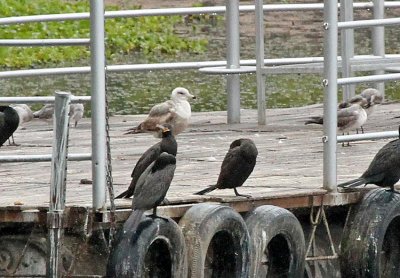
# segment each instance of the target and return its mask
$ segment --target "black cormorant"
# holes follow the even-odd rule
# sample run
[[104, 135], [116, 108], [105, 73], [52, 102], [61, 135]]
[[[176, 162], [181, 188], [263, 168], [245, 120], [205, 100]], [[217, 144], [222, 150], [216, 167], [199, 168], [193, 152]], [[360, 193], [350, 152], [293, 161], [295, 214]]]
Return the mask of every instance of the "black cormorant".
[[243, 139], [238, 139], [232, 142], [228, 151], [223, 161], [221, 166], [221, 170], [216, 184], [209, 187], [194, 194], [201, 195], [210, 192], [216, 189], [220, 189], [233, 188], [236, 196], [248, 196], [239, 194], [236, 188], [241, 186], [246, 180], [252, 172], [255, 166], [258, 153], [258, 151], [254, 143], [251, 139], [245, 139], [241, 138]]
[[[394, 192], [394, 186], [400, 178], [400, 143], [399, 138], [395, 140], [391, 141], [382, 147], [375, 156], [370, 164], [368, 168], [359, 178], [343, 183], [339, 184], [338, 187], [348, 188], [355, 187], [361, 185], [374, 184], [381, 187], [390, 187], [390, 190]], [[400, 131], [400, 125], [399, 127], [399, 133]]]
[[131, 231], [136, 229], [142, 217], [143, 213], [147, 210], [153, 209], [153, 216], [156, 216], [156, 208], [164, 199], [172, 181], [176, 166], [176, 159], [174, 155], [163, 152], [155, 161], [151, 163], [141, 175], [138, 180], [133, 194], [132, 207], [133, 211], [127, 220], [124, 225], [124, 231]]
[[19, 123], [19, 116], [16, 110], [9, 106], [0, 106], [0, 147], [5, 143], [10, 136], [12, 136], [15, 131], [18, 127]]
[[140, 176], [152, 162], [156, 160], [160, 155], [163, 151], [176, 157], [177, 151], [177, 143], [173, 135], [173, 130], [172, 126], [168, 124], [158, 125], [158, 127], [162, 132], [162, 140], [158, 143], [154, 145], [144, 152], [137, 162], [133, 170], [131, 175], [132, 179], [129, 188], [125, 191], [115, 198], [128, 198], [132, 196], [134, 192], [137, 182]]

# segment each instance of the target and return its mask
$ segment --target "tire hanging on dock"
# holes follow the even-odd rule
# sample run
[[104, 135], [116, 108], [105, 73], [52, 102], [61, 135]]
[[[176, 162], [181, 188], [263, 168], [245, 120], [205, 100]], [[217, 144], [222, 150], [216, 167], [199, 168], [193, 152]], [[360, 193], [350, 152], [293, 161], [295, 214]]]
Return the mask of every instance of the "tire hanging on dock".
[[183, 235], [180, 228], [176, 222], [169, 218], [154, 218], [144, 215], [136, 231], [129, 231], [122, 235], [123, 228], [120, 230], [116, 237], [115, 243], [112, 249], [108, 260], [106, 277], [119, 277], [117, 278], [127, 277], [187, 277], [187, 262], [185, 242]]
[[207, 277], [228, 277], [233, 278], [248, 277], [249, 253], [249, 235], [245, 223], [240, 214], [229, 207], [220, 205], [203, 203], [195, 205], [189, 209], [181, 219], [179, 223], [185, 237], [189, 260], [188, 264], [189, 270], [189, 277], [194, 277], [198, 278]]
[[365, 195], [361, 202], [350, 208], [349, 216], [343, 232], [341, 244], [341, 249], [340, 262], [342, 277], [400, 277], [400, 195], [396, 193], [390, 192], [385, 189], [377, 189], [369, 192]]
[[250, 273], [249, 277], [303, 277], [305, 266], [305, 242], [303, 230], [301, 225], [297, 218], [289, 211], [283, 208], [270, 205], [264, 205], [257, 208], [247, 214], [245, 218], [248, 228], [250, 236], [251, 247], [250, 260]]

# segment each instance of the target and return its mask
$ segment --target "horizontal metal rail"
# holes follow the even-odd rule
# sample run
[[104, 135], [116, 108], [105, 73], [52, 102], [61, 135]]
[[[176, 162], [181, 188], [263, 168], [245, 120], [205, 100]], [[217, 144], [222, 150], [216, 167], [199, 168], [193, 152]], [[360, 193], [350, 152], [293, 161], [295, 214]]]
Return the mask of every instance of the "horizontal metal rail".
[[[107, 66], [107, 72], [145, 71], [164, 70], [195, 69], [210, 67], [217, 67], [226, 66], [227, 62], [222, 60], [220, 61], [208, 61], [186, 62], [164, 63], [144, 64], [122, 65], [111, 65]], [[90, 73], [90, 66], [83, 66], [81, 67], [72, 67], [56, 68], [36, 69], [20, 70], [0, 72], [0, 78], [6, 78], [25, 77], [47, 75], [78, 74], [86, 74]], [[263, 63], [267, 66], [274, 66], [311, 63], [323, 62], [323, 57], [301, 57], [299, 58], [285, 58], [265, 59]], [[370, 61], [374, 58], [374, 63], [379, 63], [379, 60], [388, 61], [388, 66], [393, 66], [393, 62], [389, 59], [400, 59], [400, 54], [388, 54], [383, 57], [368, 55], [362, 55], [356, 56], [351, 60], [354, 64]], [[240, 60], [240, 66], [256, 66], [256, 60], [248, 59], [246, 60]], [[339, 62], [341, 59], [339, 56], [338, 58]], [[246, 70], [248, 73], [249, 69]]]
[[76, 38], [74, 39], [0, 39], [0, 46], [66, 46], [85, 45], [89, 45], [90, 43], [90, 39], [84, 38]]
[[[216, 6], [212, 7], [204, 7], [157, 9], [128, 10], [124, 11], [105, 11], [105, 18], [128, 17], [153, 16], [168, 15], [206, 14], [223, 14], [226, 10], [226, 6]], [[23, 23], [56, 21], [79, 20], [89, 20], [89, 13], [71, 13], [69, 14], [58, 14], [38, 15], [14, 17], [0, 18], [0, 25], [18, 24]], [[323, 10], [323, 3], [311, 3], [309, 4], [277, 4], [263, 5], [263, 11], [290, 11], [313, 10]], [[364, 3], [354, 3], [353, 7], [356, 9], [369, 9], [373, 8], [373, 3], [369, 2]], [[238, 7], [240, 12], [255, 12], [255, 5], [242, 5]], [[393, 8], [400, 7], [400, 1], [386, 1], [384, 4], [385, 8]]]
[[[6, 104], [4, 103], [14, 104], [21, 103], [25, 104], [30, 103], [54, 103], [55, 101], [55, 97], [53, 96], [38, 96], [34, 97], [0, 97], [0, 103]], [[91, 96], [76, 96], [72, 95], [71, 98], [71, 103], [90, 102], [91, 100]]]
[[345, 135], [337, 136], [337, 141], [338, 143], [347, 142], [359, 141], [366, 140], [386, 139], [391, 138], [398, 138], [399, 136], [399, 132], [397, 131], [384, 131], [386, 132], [381, 132], [367, 133], [361, 134]]
[[[41, 155], [1, 155], [0, 158], [0, 162], [3, 163], [27, 162], [50, 162], [52, 158], [52, 154], [43, 154]], [[89, 153], [85, 153], [73, 154], [71, 153], [67, 155], [67, 160], [70, 161], [88, 161], [92, 159], [92, 155]]]
[[342, 22], [338, 22], [338, 30], [342, 29], [361, 28], [379, 26], [400, 25], [400, 18], [386, 18], [384, 19], [378, 19], [364, 20], [350, 21]]
[[370, 82], [374, 82], [391, 81], [400, 80], [400, 73], [393, 73], [391, 74], [371, 75], [365, 76], [353, 77], [341, 78], [337, 79], [337, 84], [340, 85], [354, 84], [359, 83]]

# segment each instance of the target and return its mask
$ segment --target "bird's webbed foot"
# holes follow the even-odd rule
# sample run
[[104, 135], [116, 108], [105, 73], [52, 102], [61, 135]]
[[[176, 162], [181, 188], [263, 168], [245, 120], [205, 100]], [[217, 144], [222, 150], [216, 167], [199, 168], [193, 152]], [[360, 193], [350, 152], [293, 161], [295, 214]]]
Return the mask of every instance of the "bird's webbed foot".
[[238, 196], [249, 198], [253, 198], [252, 197], [251, 195], [240, 194], [237, 190], [238, 189], [234, 188], [235, 195]]
[[14, 142], [7, 144], [10, 146], [21, 146], [21, 144], [18, 144]]

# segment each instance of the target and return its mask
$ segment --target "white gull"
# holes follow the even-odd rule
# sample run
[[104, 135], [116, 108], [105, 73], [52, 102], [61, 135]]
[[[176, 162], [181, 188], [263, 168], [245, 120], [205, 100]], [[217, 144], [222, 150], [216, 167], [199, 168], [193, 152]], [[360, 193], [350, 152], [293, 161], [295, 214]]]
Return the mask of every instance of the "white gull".
[[195, 99], [196, 97], [189, 92], [186, 88], [178, 87], [173, 90], [171, 94], [171, 99], [162, 103], [156, 105], [152, 107], [146, 119], [136, 127], [130, 129], [124, 134], [130, 134], [148, 132], [152, 133], [156, 138], [161, 136], [158, 131], [157, 125], [164, 124], [170, 124], [173, 128], [173, 135], [175, 136], [183, 131], [187, 128], [191, 115], [191, 106], [187, 99]]

